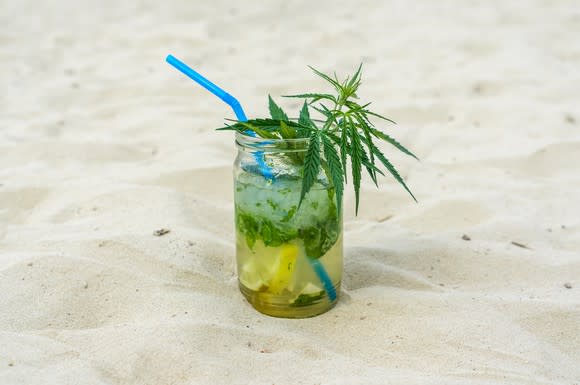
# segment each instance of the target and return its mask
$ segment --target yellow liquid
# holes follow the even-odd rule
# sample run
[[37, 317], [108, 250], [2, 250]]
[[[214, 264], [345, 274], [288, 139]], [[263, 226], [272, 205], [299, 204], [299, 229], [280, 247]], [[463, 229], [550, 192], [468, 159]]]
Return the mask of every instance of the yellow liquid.
[[302, 318], [315, 316], [325, 312], [332, 308], [337, 302], [340, 289], [340, 279], [342, 275], [342, 237], [340, 237], [328, 252], [318, 259], [326, 271], [334, 287], [337, 297], [331, 300], [322, 283], [305, 253], [302, 241], [297, 239], [276, 247], [267, 247], [261, 240], [257, 240], [251, 250], [247, 245], [244, 235], [237, 232], [237, 263], [240, 290], [248, 301], [257, 310], [265, 314], [277, 317], [294, 318]]

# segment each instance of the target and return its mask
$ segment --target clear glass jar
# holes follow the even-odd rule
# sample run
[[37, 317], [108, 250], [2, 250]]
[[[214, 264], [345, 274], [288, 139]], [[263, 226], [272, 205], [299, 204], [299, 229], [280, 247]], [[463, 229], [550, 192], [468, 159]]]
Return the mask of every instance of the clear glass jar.
[[234, 190], [237, 270], [240, 290], [253, 307], [264, 314], [278, 317], [299, 318], [315, 316], [332, 308], [337, 302], [342, 274], [343, 258], [342, 235], [342, 215], [338, 212], [334, 188], [322, 169], [318, 178], [299, 206], [300, 193], [302, 186], [303, 162], [310, 139], [297, 139], [277, 140], [257, 138], [237, 132], [236, 137], [238, 152], [234, 167]]

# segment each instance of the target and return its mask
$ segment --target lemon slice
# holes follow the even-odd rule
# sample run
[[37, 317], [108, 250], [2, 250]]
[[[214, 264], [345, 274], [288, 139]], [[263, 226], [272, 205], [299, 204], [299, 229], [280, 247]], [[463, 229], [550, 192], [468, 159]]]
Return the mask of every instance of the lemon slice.
[[255, 291], [259, 291], [259, 289], [263, 287], [265, 283], [264, 274], [263, 268], [257, 263], [255, 259], [251, 259], [243, 265], [239, 278], [243, 285], [249, 289]]
[[284, 289], [289, 289], [289, 285], [294, 272], [299, 249], [295, 244], [285, 244], [280, 247], [280, 253], [278, 259], [278, 263], [272, 271], [272, 277], [269, 284], [269, 292], [277, 295], [281, 294]]

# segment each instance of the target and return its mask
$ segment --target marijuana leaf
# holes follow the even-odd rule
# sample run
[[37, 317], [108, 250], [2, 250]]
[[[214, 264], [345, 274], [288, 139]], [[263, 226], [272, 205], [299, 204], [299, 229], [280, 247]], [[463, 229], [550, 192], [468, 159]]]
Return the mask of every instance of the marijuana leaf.
[[321, 163], [320, 152], [320, 130], [312, 130], [310, 137], [309, 143], [304, 162], [304, 173], [302, 183], [302, 188], [300, 196], [299, 208], [304, 198], [316, 180], [317, 179]]
[[[345, 121], [343, 120], [339, 122], [338, 126], [340, 129], [341, 134], [340, 141], [340, 149], [341, 159], [343, 170], [347, 170], [347, 156], [350, 152], [350, 148], [348, 140], [348, 130], [345, 126]], [[347, 176], [345, 172], [345, 183], [349, 183], [348, 182]]]
[[310, 117], [310, 115], [307, 103], [305, 101], [301, 110], [299, 118], [298, 123], [304, 126], [311, 127], [316, 127], [314, 123], [312, 121]]
[[310, 104], [312, 104], [318, 101], [323, 99], [333, 101], [331, 102], [336, 102], [336, 98], [332, 95], [331, 94], [311, 93], [304, 93], [306, 94], [286, 95], [282, 95], [285, 97], [292, 98], [296, 98], [311, 99], [309, 103]]
[[351, 148], [351, 165], [354, 189], [355, 193], [355, 214], [358, 214], [359, 200], [360, 189], [361, 179], [361, 167], [363, 154], [363, 150], [360, 137], [353, 122], [350, 117], [347, 118], [350, 130]]
[[370, 132], [376, 137], [382, 139], [386, 141], [394, 146], [402, 152], [418, 160], [420, 160], [413, 153], [406, 148], [393, 138], [386, 134], [380, 131], [375, 128], [371, 128]]
[[[411, 196], [416, 201], [414, 196], [397, 170], [373, 141], [378, 140], [386, 142], [405, 154], [418, 160], [417, 156], [388, 134], [374, 126], [370, 118], [376, 118], [392, 123], [396, 123], [390, 119], [368, 109], [371, 103], [357, 103], [357, 92], [361, 84], [362, 63], [352, 75], [340, 81], [335, 73], [332, 77], [310, 66], [312, 71], [331, 85], [337, 93], [334, 95], [327, 93], [303, 93], [284, 97], [305, 99], [297, 120], [290, 120], [281, 107], [269, 96], [269, 108], [271, 119], [255, 119], [244, 122], [237, 121], [218, 130], [235, 130], [242, 133], [255, 132], [258, 136], [269, 139], [282, 139], [309, 138], [309, 144], [306, 153], [299, 151], [289, 151], [284, 156], [297, 165], [303, 167], [303, 179], [299, 205], [317, 180], [320, 169], [324, 171], [329, 182], [333, 185], [337, 202], [337, 212], [341, 211], [341, 203], [344, 191], [344, 185], [348, 183], [347, 168], [349, 162], [355, 196], [355, 212], [358, 213], [363, 165], [373, 182], [378, 186], [377, 174], [386, 175], [378, 166], [384, 167]], [[322, 123], [311, 118], [310, 108], [322, 116]], [[289, 142], [283, 148], [295, 149], [295, 143]]]
[[224, 126], [226, 127], [217, 128], [217, 130], [232, 130], [244, 133], [249, 129], [253, 130], [255, 129], [259, 129], [267, 131], [267, 132], [277, 134], [281, 130], [283, 122], [287, 126], [297, 130], [297, 131], [301, 131], [305, 130], [309, 131], [311, 127], [301, 125], [300, 123], [293, 121], [287, 121], [275, 119], [253, 119], [243, 122], [233, 120], [234, 124]]
[[344, 185], [344, 173], [338, 153], [327, 133], [323, 133], [322, 139], [324, 155], [328, 169], [329, 179], [331, 180], [335, 190], [338, 211], [340, 214]]
[[289, 120], [287, 115], [283, 110], [283, 109], [276, 104], [270, 95], [268, 96], [269, 100], [269, 109], [272, 119], [287, 121]]
[[392, 175], [403, 187], [411, 196], [417, 203], [417, 200], [408, 187], [400, 175], [395, 168], [379, 149], [371, 142], [369, 146], [371, 150]]
[[274, 131], [269, 131], [263, 128], [253, 124], [246, 122], [240, 122], [239, 124], [245, 128], [244, 132], [248, 130], [253, 131], [258, 135], [263, 138], [271, 139], [275, 139], [279, 137]]
[[281, 120], [280, 125], [280, 134], [282, 138], [287, 139], [293, 139], [297, 137], [297, 133], [295, 128], [292, 128], [288, 126], [287, 122]]
[[336, 80], [331, 78], [327, 75], [317, 70], [311, 66], [308, 67], [314, 72], [314, 73], [333, 85], [338, 93], [340, 97], [341, 95], [341, 84]]

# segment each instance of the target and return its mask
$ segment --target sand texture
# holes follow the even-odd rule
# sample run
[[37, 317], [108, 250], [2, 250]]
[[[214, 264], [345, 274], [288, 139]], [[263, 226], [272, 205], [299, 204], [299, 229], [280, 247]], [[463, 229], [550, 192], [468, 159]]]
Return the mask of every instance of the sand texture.
[[[0, 10], [0, 384], [169, 385], [192, 384], [490, 384], [579, 385], [580, 379], [580, 4], [577, 0], [547, 1], [261, 1], [2, 1]], [[345, 271], [340, 303], [325, 315], [305, 320], [274, 319], [255, 312], [238, 292], [235, 269], [232, 191], [233, 135], [212, 130], [234, 115], [224, 104], [163, 62], [167, 53], [175, 54], [239, 98], [250, 117], [266, 116], [268, 92], [288, 110], [298, 111], [300, 100], [281, 100], [280, 95], [327, 88], [305, 66], [346, 74], [365, 62], [361, 99], [399, 123], [388, 130], [421, 157], [420, 163], [384, 147], [418, 198], [418, 205], [391, 179], [383, 177], [377, 190], [369, 179], [363, 181], [361, 211], [356, 218], [350, 185], [345, 205]], [[161, 237], [152, 234], [163, 227], [171, 231]]]

